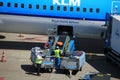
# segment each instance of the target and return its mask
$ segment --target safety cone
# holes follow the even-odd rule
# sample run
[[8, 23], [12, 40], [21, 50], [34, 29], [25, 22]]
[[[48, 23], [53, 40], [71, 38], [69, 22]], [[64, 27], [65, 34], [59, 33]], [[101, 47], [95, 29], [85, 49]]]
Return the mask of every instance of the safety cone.
[[24, 37], [24, 36], [21, 32], [19, 36], [20, 37]]
[[6, 62], [5, 58], [5, 54], [3, 50], [2, 55], [1, 62]]

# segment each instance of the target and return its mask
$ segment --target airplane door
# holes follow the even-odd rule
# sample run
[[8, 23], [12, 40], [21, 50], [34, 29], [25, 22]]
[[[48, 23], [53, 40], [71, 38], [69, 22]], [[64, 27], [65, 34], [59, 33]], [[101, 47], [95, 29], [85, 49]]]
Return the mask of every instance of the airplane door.
[[73, 27], [71, 26], [62, 25], [58, 25], [57, 30], [57, 35], [66, 35], [73, 36]]
[[120, 14], [120, 1], [112, 1], [111, 13], [116, 14]]

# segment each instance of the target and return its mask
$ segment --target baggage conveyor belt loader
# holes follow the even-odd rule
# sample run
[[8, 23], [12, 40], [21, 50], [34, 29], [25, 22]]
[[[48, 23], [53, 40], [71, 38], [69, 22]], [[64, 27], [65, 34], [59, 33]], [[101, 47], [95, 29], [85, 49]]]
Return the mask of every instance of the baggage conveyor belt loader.
[[[60, 65], [60, 69], [66, 69], [70, 71], [70, 75], [71, 75], [71, 71], [74, 70], [78, 70], [78, 71], [80, 70], [81, 71], [83, 66], [85, 62], [85, 52], [83, 51], [75, 51], [75, 44], [74, 42], [75, 36], [73, 36], [73, 30], [72, 32], [73, 28], [70, 26], [58, 26], [57, 33], [53, 35], [49, 34], [48, 42], [47, 43], [47, 47], [45, 44], [45, 50], [43, 50], [44, 54], [46, 55], [44, 59], [43, 60], [42, 68], [49, 68], [51, 71], [54, 67], [55, 68], [54, 56], [52, 55], [54, 50], [55, 50], [56, 46], [60, 46], [59, 47], [61, 51], [61, 55], [60, 60], [61, 58]], [[34, 60], [32, 59], [33, 61], [32, 62], [34, 63]], [[65, 27], [67, 28], [64, 28]]]

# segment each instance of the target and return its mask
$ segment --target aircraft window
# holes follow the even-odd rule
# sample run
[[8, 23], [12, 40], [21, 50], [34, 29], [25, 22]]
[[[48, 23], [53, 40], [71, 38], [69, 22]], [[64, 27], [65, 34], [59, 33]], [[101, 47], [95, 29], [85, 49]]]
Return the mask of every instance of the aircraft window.
[[63, 8], [64, 11], [67, 11], [67, 7], [65, 5]]
[[32, 8], [32, 4], [29, 4], [29, 8], [31, 9]]
[[73, 11], [73, 7], [70, 7], [70, 11]]
[[96, 10], [96, 13], [99, 13], [100, 11], [98, 7]]
[[54, 7], [52, 6], [50, 6], [50, 10], [53, 10]]
[[3, 6], [3, 2], [0, 2], [0, 6]]
[[90, 8], [89, 11], [90, 12], [92, 13], [93, 12], [93, 8]]
[[22, 8], [24, 8], [24, 4], [22, 2], [21, 7]]
[[79, 12], [80, 10], [79, 6], [78, 8], [77, 6], [76, 11]]
[[57, 6], [57, 10], [60, 10], [60, 6]]
[[46, 5], [43, 5], [43, 10], [46, 10]]
[[11, 5], [11, 3], [9, 1], [7, 4], [7, 7], [10, 7]]
[[37, 3], [36, 8], [37, 9], [39, 9], [39, 5]]
[[15, 2], [14, 7], [18, 7], [18, 4], [16, 3]]
[[83, 8], [83, 12], [86, 12], [86, 8]]

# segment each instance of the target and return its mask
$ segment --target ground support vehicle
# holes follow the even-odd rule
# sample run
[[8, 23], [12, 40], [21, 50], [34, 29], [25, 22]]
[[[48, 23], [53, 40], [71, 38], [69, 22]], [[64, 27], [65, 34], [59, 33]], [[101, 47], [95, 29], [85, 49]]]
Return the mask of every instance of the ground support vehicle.
[[[70, 70], [70, 72], [73, 70], [82, 70], [82, 68], [85, 62], [85, 52], [83, 51], [75, 51], [75, 44], [74, 42], [75, 36], [73, 36], [73, 28], [68, 26], [65, 30], [63, 26], [63, 29], [62, 26], [59, 26], [56, 34], [49, 35], [48, 39], [47, 46], [45, 44], [45, 50], [43, 50], [43, 54], [45, 54], [45, 56], [43, 60], [43, 63], [41, 67], [43, 68], [47, 68], [51, 70], [52, 73], [52, 69], [56, 67], [53, 66], [55, 66], [54, 55], [54, 51], [57, 46], [59, 46], [59, 48], [61, 52], [61, 56], [60, 59], [61, 59], [60, 63], [61, 61], [60, 65], [60, 69], [65, 69]], [[34, 52], [32, 53], [31, 54], [31, 60], [33, 64], [35, 64], [35, 60], [36, 56], [35, 57], [35, 52]], [[60, 44], [57, 43], [59, 42]]]
[[[66, 30], [64, 29], [60, 29], [62, 28], [61, 26], [57, 28], [60, 30], [57, 30], [57, 34], [55, 35], [50, 35], [50, 38], [49, 39], [51, 39], [51, 38], [54, 39], [51, 47], [49, 47], [50, 51], [50, 56], [52, 56], [53, 52], [53, 50], [57, 47], [55, 46], [59, 46], [59, 47], [61, 51], [61, 58], [60, 69], [66, 69], [70, 71], [70, 75], [71, 75], [71, 71], [76, 70], [81, 71], [83, 66], [85, 62], [85, 52], [83, 51], [75, 51], [75, 42], [74, 44], [75, 40], [75, 36], [72, 34], [72, 30], [71, 29], [73, 28], [66, 29]], [[62, 42], [63, 43], [62, 47], [60, 44], [60, 46], [56, 43], [58, 42]], [[48, 41], [52, 41], [50, 40], [48, 40]], [[52, 59], [54, 59], [53, 57]]]
[[110, 60], [115, 63], [119, 65], [120, 67], [120, 15], [118, 14], [109, 14], [108, 13], [107, 18], [106, 24], [108, 28], [107, 28], [104, 42], [104, 52], [106, 56], [107, 60]]
[[82, 67], [85, 61], [85, 52], [83, 51], [75, 51], [70, 55], [68, 56], [70, 57], [67, 57], [61, 58], [61, 64], [60, 69], [64, 69], [75, 70], [80, 70], [81, 72], [82, 68]]
[[[42, 56], [43, 60], [41, 66], [41, 68], [48, 69], [49, 69], [49, 70], [51, 73], [54, 67], [54, 62], [49, 59], [52, 57], [45, 57], [48, 56], [48, 53], [44, 52], [43, 51]], [[41, 49], [40, 47], [33, 47], [31, 50], [31, 56], [30, 57], [31, 61], [36, 68], [36, 63], [35, 62], [37, 55], [37, 53], [39, 53]], [[48, 52], [48, 51], [47, 50], [47, 52]]]
[[50, 60], [50, 57], [47, 58], [47, 56], [44, 60], [43, 58], [43, 64], [42, 62], [41, 68], [48, 69], [49, 69], [50, 72], [52, 72], [54, 67], [54, 62]]
[[71, 78], [72, 72], [73, 70], [77, 71], [81, 71], [83, 66], [85, 62], [85, 52], [83, 51], [74, 51], [73, 53], [68, 56], [70, 57], [65, 57], [61, 58], [60, 70], [61, 69], [65, 69], [69, 70], [70, 74], [69, 78], [70, 76]]
[[60, 69], [65, 69], [69, 70], [70, 74], [70, 76], [73, 74], [71, 74], [73, 70], [76, 70], [81, 71], [83, 66], [85, 62], [85, 52], [83, 51], [75, 51], [75, 47], [74, 40], [75, 36], [72, 37], [67, 35], [68, 36], [64, 35], [65, 36], [61, 35], [57, 35], [55, 38], [55, 40], [53, 44], [50, 48], [50, 55], [52, 58], [50, 58], [54, 60], [54, 58], [52, 57], [53, 53], [53, 50], [57, 47], [55, 46], [59, 46], [55, 43], [60, 42], [64, 43], [63, 44], [63, 46], [60, 46], [61, 54], [62, 57], [61, 58]]

